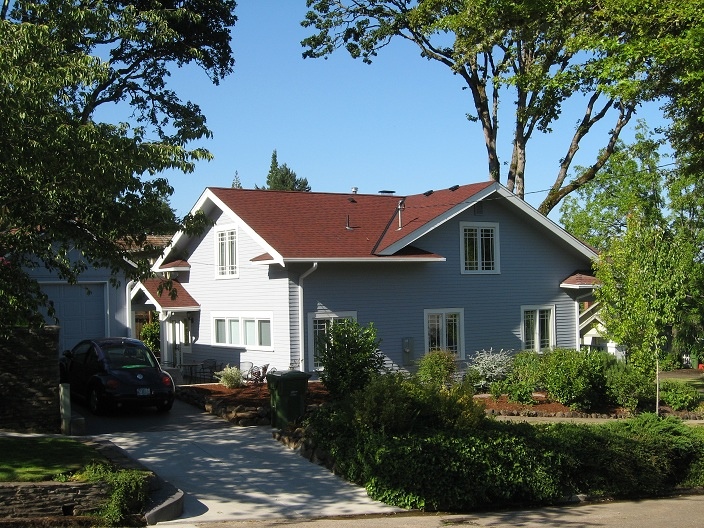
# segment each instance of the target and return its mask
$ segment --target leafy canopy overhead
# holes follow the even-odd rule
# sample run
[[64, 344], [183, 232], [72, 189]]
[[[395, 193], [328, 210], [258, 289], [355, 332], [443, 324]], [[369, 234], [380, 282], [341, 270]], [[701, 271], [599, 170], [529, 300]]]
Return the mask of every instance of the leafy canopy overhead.
[[[200, 66], [216, 85], [234, 66], [230, 45], [230, 29], [236, 21], [233, 0], [137, 1], [26, 0], [13, 3], [4, 0], [0, 21], [0, 166], [0, 255], [3, 272], [0, 276], [0, 310], [5, 316], [1, 325], [40, 321], [39, 310], [46, 302], [30, 272], [41, 267], [55, 272], [72, 284], [88, 266], [110, 268], [115, 279], [123, 272], [130, 279], [147, 273], [147, 260], [138, 260], [131, 249], [144, 246], [148, 233], [171, 233], [180, 228], [196, 229], [198, 222], [189, 216], [179, 223], [167, 203], [173, 189], [159, 174], [168, 169], [192, 172], [196, 161], [211, 157], [205, 149], [187, 147], [192, 141], [211, 136], [198, 105], [182, 100], [167, 85], [170, 67]], [[96, 117], [98, 108], [115, 106], [122, 116], [120, 123], [102, 122]]]
[[[687, 149], [684, 130], [700, 129], [704, 93], [699, 72], [704, 71], [700, 52], [704, 30], [704, 1], [698, 0], [682, 3], [659, 0], [644, 2], [640, 0], [543, 0], [372, 0], [352, 1], [306, 0], [309, 10], [302, 25], [316, 32], [303, 41], [304, 57], [326, 57], [342, 47], [353, 57], [369, 62], [394, 40], [409, 42], [418, 47], [421, 57], [436, 61], [463, 80], [473, 108], [468, 117], [480, 124], [487, 153], [488, 177], [504, 183], [520, 197], [524, 197], [529, 158], [527, 146], [536, 133], [551, 133], [567, 104], [583, 104], [583, 110], [570, 136], [555, 138], [555, 149], [562, 153], [550, 191], [538, 209], [546, 215], [565, 197], [595, 177], [613, 153], [621, 133], [644, 101], [664, 100], [667, 114], [676, 123], [667, 136], [683, 154]], [[573, 177], [569, 173], [584, 138], [600, 124], [607, 127], [601, 151]], [[502, 146], [512, 154], [507, 162], [498, 157]], [[535, 166], [532, 171], [551, 170], [543, 166]]]

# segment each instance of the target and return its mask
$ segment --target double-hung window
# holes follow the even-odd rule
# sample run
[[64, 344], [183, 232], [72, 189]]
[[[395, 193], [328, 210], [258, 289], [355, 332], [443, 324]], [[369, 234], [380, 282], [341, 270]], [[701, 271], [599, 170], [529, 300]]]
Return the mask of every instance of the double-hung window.
[[237, 260], [238, 256], [237, 245], [237, 233], [236, 229], [227, 229], [229, 230], [218, 231], [216, 235], [216, 244], [217, 276], [221, 278], [228, 277], [233, 277], [237, 276], [238, 272]]
[[425, 353], [436, 350], [443, 350], [448, 351], [454, 354], [459, 358], [464, 357], [464, 309], [460, 308], [452, 309], [428, 309], [424, 310], [425, 327]]
[[525, 306], [521, 308], [522, 312], [522, 330], [523, 350], [543, 351], [554, 347], [554, 308], [551, 306]]
[[270, 314], [215, 314], [213, 319], [214, 325], [214, 345], [225, 345], [238, 346], [250, 348], [271, 348], [272, 344], [272, 318]]
[[499, 227], [497, 223], [473, 222], [461, 222], [461, 270], [462, 274], [495, 273], [500, 273], [499, 250]]

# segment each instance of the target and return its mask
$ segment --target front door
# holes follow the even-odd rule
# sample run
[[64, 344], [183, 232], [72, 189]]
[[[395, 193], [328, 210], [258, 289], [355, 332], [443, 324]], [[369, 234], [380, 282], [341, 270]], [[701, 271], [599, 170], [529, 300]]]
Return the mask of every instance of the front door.
[[173, 361], [175, 366], [180, 366], [191, 362], [192, 345], [191, 334], [191, 321], [185, 316], [172, 320], [171, 325], [171, 334], [170, 345]]

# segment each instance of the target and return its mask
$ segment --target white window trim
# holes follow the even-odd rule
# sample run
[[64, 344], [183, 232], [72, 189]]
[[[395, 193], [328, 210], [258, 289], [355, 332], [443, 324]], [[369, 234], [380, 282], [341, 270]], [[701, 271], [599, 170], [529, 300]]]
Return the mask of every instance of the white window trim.
[[[536, 312], [540, 310], [550, 310], [550, 340], [549, 349], [555, 348], [556, 344], [556, 306], [547, 304], [549, 305], [522, 305], [520, 308], [521, 330], [521, 340], [522, 350], [527, 350], [526, 346], [525, 325], [525, 311], [531, 311]], [[533, 337], [537, 347], [531, 349], [540, 353], [543, 349], [539, 349], [539, 334]], [[538, 332], [539, 325], [536, 324], [536, 332]]]
[[[248, 351], [266, 351], [270, 352], [274, 350], [274, 329], [275, 325], [274, 321], [273, 312], [263, 311], [244, 311], [240, 312], [211, 312], [211, 346], [215, 347], [230, 348], [239, 348]], [[255, 320], [255, 330], [256, 342], [259, 343], [259, 321], [267, 320], [270, 324], [270, 332], [271, 346], [252, 345], [244, 344], [244, 320]], [[239, 320], [240, 337], [241, 343], [220, 343], [216, 342], [217, 336], [216, 321], [223, 319], [226, 321], [227, 340], [230, 341], [230, 326], [228, 321], [235, 319]]]
[[[500, 274], [500, 246], [499, 223], [495, 222], [460, 222], [460, 268], [461, 274], [468, 275], [479, 275]], [[465, 253], [464, 234], [465, 228], [492, 228], [494, 232], [494, 270], [465, 270]]]
[[[240, 235], [239, 230], [236, 225], [232, 224], [227, 225], [217, 226], [214, 232], [214, 250], [215, 276], [216, 280], [224, 280], [238, 278], [240, 269], [239, 263], [240, 253]], [[219, 267], [220, 269], [220, 234], [234, 231], [235, 243], [235, 272], [220, 274]]]
[[436, 309], [424, 309], [424, 353], [429, 354], [428, 318], [429, 314], [436, 314], [459, 313], [459, 342], [458, 359], [464, 360], [466, 356], [465, 353], [465, 339], [464, 316], [464, 308], [440, 308]]
[[339, 311], [335, 312], [329, 311], [308, 312], [307, 330], [308, 340], [307, 348], [308, 348], [309, 365], [315, 365], [315, 350], [314, 327], [314, 323], [316, 319], [349, 319], [357, 321], [357, 311]]

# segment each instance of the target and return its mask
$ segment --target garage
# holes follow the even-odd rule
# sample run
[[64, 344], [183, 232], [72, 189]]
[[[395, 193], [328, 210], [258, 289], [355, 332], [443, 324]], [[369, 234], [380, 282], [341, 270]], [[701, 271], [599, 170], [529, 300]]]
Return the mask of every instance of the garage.
[[63, 351], [72, 348], [78, 341], [88, 338], [98, 338], [108, 335], [108, 309], [106, 299], [106, 293], [107, 283], [82, 283], [77, 285], [57, 284], [42, 284], [42, 289], [54, 303], [56, 310], [56, 316], [59, 320], [60, 331], [59, 340], [59, 350]]

